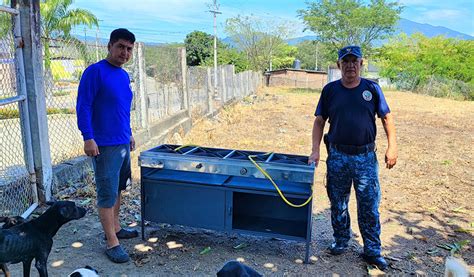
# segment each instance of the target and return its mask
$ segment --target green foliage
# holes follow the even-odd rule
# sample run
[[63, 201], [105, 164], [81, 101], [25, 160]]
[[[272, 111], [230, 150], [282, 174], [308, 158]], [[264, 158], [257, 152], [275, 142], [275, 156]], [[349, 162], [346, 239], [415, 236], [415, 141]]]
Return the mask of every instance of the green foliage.
[[285, 44], [284, 39], [288, 38], [289, 30], [288, 24], [284, 22], [276, 22], [272, 20], [266, 20], [253, 16], [239, 16], [227, 19], [225, 29], [226, 33], [230, 36], [236, 45], [238, 50], [243, 51], [248, 60], [249, 68], [250, 69], [261, 71], [269, 68], [270, 62], [282, 44]]
[[[192, 66], [213, 66], [214, 64], [213, 41], [214, 39], [212, 35], [199, 31], [193, 31], [186, 36], [185, 43], [187, 59], [187, 65]], [[235, 49], [229, 47], [218, 39], [217, 42], [217, 63], [221, 65], [229, 64], [233, 64], [237, 73], [248, 69], [248, 63], [244, 54]]]
[[404, 34], [392, 40], [381, 48], [376, 57], [378, 61], [377, 63], [381, 69], [380, 75], [388, 78], [397, 85], [399, 89], [413, 90], [435, 96], [474, 100], [474, 66], [474, 41], [451, 39], [440, 36], [429, 38], [419, 33], [408, 36]]
[[[19, 110], [15, 109], [0, 108], [0, 120], [9, 119], [19, 118]], [[75, 109], [71, 108], [47, 108], [47, 113], [48, 115], [55, 114], [75, 114]]]
[[204, 32], [198, 31], [194, 31], [186, 35], [185, 42], [187, 61], [187, 65], [192, 66], [196, 66], [200, 65], [207, 59], [213, 56], [213, 36]]
[[313, 2], [308, 2], [306, 9], [298, 11], [299, 17], [302, 18], [308, 29], [314, 32], [318, 35], [319, 41], [330, 46], [334, 52], [347, 45], [359, 45], [363, 48], [366, 55], [370, 55], [372, 48], [372, 43], [376, 40], [383, 39], [389, 36], [394, 31], [394, 27], [399, 18], [402, 8], [397, 2], [389, 2], [385, 0], [371, 0], [369, 5], [365, 5], [361, 0], [317, 0]]
[[[44, 38], [43, 42], [44, 46], [44, 52], [45, 70], [50, 73], [51, 69], [51, 65], [52, 55], [50, 47], [51, 39], [57, 39], [68, 40], [77, 46], [78, 50], [83, 56], [88, 65], [91, 60], [90, 55], [87, 54], [86, 47], [85, 45], [75, 38], [71, 36], [70, 32], [74, 26], [85, 25], [89, 27], [98, 26], [98, 18], [88, 10], [77, 8], [71, 9], [74, 0], [43, 0], [40, 4], [42, 31]], [[51, 74], [46, 74], [47, 76]]]
[[298, 51], [296, 57], [301, 61], [301, 65], [302, 69], [322, 70], [323, 71], [327, 69], [328, 65], [334, 64], [337, 58], [335, 52], [330, 50], [332, 49], [324, 44], [317, 41], [304, 41], [296, 45]]
[[[235, 73], [237, 73], [248, 70], [249, 66], [248, 60], [246, 59], [245, 54], [235, 49], [223, 46], [218, 49], [217, 62], [220, 65], [225, 65], [230, 64], [234, 65]], [[209, 56], [201, 65], [211, 67], [215, 64], [214, 63], [213, 56]]]
[[273, 69], [291, 68], [296, 57], [298, 50], [298, 48], [294, 46], [291, 46], [287, 44], [279, 44], [276, 48], [272, 56], [272, 61]]
[[15, 118], [19, 118], [19, 110], [16, 109], [0, 108], [0, 120], [7, 119]]
[[73, 27], [79, 25], [87, 25], [89, 28], [93, 26], [98, 26], [98, 18], [88, 10], [78, 8], [72, 9], [69, 7], [73, 4], [73, 0], [45, 0], [40, 3], [41, 14], [42, 18], [41, 22], [42, 24], [42, 30], [47, 38], [58, 38], [66, 36], [70, 37], [70, 33]]

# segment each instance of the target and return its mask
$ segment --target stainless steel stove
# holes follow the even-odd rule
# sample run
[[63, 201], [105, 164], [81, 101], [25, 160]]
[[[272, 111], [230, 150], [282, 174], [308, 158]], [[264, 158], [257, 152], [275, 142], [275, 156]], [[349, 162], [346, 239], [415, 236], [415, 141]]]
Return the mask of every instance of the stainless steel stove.
[[[306, 241], [306, 250], [305, 261], [308, 262], [311, 236], [312, 194], [312, 186], [315, 167], [307, 163], [308, 157], [296, 155], [192, 146], [185, 146], [164, 144], [141, 153], [139, 159], [141, 170], [142, 238], [145, 239], [145, 220], [161, 223], [168, 223], [201, 228], [302, 241]], [[270, 176], [288, 202], [296, 204], [307, 202], [307, 205], [297, 208], [293, 207], [286, 203], [270, 180], [265, 176], [264, 171]], [[249, 156], [262, 168], [258, 169], [249, 158]]]

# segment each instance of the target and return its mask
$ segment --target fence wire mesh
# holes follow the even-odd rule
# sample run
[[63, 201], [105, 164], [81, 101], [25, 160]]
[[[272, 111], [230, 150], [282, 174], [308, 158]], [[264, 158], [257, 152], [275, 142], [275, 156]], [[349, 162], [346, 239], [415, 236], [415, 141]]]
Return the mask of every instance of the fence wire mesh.
[[24, 153], [21, 124], [19, 116], [19, 103], [13, 103], [0, 107], [0, 112], [1, 116], [0, 121], [0, 185], [0, 216], [18, 215], [23, 213], [34, 201], [28, 173], [26, 167], [24, 157]]
[[[22, 214], [34, 201], [25, 160], [22, 129], [21, 125], [19, 104], [17, 102], [0, 106], [0, 216], [9, 216]], [[5, 12], [0, 12], [0, 99], [10, 98], [18, 95], [16, 76], [15, 53], [15, 48], [12, 31], [12, 15]]]
[[55, 39], [43, 37], [42, 42], [44, 49], [44, 88], [46, 99], [49, 138], [52, 163], [57, 164], [69, 159], [83, 154], [83, 147], [82, 138], [77, 126], [77, 119], [75, 109], [78, 85], [83, 72], [87, 66], [97, 61], [106, 57], [107, 51], [106, 45], [85, 43], [73, 37], [66, 39]]

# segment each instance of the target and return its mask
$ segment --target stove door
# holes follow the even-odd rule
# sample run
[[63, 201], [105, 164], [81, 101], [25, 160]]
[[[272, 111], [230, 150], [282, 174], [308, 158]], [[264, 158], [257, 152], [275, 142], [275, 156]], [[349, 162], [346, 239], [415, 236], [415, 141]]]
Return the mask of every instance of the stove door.
[[225, 190], [221, 186], [197, 184], [188, 184], [170, 181], [162, 181], [146, 179], [142, 179], [142, 184], [144, 200], [144, 219], [158, 223], [165, 223], [183, 225], [193, 227], [217, 230], [224, 230], [225, 216], [224, 212], [225, 208]]

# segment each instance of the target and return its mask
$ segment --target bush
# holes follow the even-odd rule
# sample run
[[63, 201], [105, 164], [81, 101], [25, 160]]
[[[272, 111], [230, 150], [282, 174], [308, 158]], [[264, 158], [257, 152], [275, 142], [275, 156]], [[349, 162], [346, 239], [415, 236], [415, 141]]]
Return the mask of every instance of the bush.
[[[15, 109], [0, 108], [0, 120], [9, 119], [19, 118], [19, 110]], [[47, 108], [47, 113], [48, 115], [57, 114], [75, 114], [75, 109], [71, 108]]]
[[459, 100], [474, 100], [474, 84], [466, 83], [461, 81], [453, 80], [448, 79], [437, 76], [432, 76], [425, 83], [420, 85], [416, 88], [415, 92], [429, 95], [437, 97], [441, 97]]

